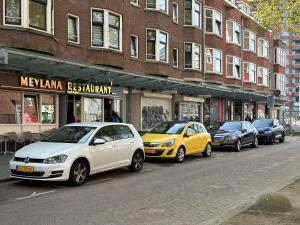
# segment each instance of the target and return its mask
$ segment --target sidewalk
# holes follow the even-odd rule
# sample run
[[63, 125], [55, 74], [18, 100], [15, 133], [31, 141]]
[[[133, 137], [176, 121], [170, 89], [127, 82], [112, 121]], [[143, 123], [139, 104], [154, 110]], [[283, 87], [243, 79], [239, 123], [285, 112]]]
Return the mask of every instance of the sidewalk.
[[9, 162], [11, 159], [13, 155], [12, 154], [8, 154], [6, 155], [0, 155], [0, 182], [3, 181], [4, 181], [10, 178], [9, 175], [10, 174], [9, 171]]
[[255, 224], [260, 225], [272, 225], [276, 224], [285, 225], [300, 225], [300, 179], [298, 181], [282, 189], [279, 193], [283, 194], [288, 197], [291, 202], [293, 206], [293, 210], [289, 212], [269, 212], [261, 211], [252, 206], [243, 212], [235, 216], [221, 225], [251, 225]]

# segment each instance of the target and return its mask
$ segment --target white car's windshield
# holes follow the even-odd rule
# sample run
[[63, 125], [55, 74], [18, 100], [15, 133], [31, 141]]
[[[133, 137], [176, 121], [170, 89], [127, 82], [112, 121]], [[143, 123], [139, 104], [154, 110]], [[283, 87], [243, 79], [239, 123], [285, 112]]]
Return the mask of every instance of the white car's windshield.
[[55, 131], [51, 133], [43, 139], [40, 141], [45, 142], [50, 142], [69, 143], [84, 143], [91, 135], [96, 128], [96, 127], [75, 126], [74, 126], [64, 126]]

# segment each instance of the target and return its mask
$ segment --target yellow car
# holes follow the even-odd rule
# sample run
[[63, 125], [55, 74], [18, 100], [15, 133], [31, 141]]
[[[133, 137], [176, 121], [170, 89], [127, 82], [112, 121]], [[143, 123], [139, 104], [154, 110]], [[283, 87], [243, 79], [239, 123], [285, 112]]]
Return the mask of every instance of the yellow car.
[[175, 159], [175, 161], [180, 163], [184, 161], [185, 156], [197, 153], [202, 153], [204, 157], [211, 157], [211, 137], [202, 124], [197, 122], [187, 122], [177, 121], [175, 122], [163, 122], [159, 124], [151, 130], [142, 136], [144, 144], [145, 153], [147, 158], [160, 158]]

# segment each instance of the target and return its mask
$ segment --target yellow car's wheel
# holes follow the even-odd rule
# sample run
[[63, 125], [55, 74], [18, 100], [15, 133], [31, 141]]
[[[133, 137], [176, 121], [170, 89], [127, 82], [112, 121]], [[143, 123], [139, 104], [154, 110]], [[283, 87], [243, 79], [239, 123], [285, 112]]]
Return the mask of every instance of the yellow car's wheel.
[[182, 146], [178, 148], [177, 153], [175, 159], [175, 161], [178, 163], [182, 163], [184, 161], [185, 155], [185, 150], [183, 146]]
[[206, 146], [206, 147], [203, 153], [202, 153], [204, 157], [210, 157], [212, 153], [212, 147], [210, 143], [209, 142]]

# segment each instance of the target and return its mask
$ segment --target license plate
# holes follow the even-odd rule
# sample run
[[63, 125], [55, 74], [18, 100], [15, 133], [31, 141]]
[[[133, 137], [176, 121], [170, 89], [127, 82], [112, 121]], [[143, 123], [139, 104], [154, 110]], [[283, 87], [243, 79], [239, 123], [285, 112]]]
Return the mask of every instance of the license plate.
[[148, 149], [144, 151], [147, 153], [153, 153], [151, 154], [156, 153], [156, 150]]
[[30, 173], [34, 172], [34, 167], [28, 166], [17, 166], [17, 171], [21, 172], [25, 172]]
[[218, 142], [213, 142], [212, 145], [214, 146], [218, 146], [222, 143]]

